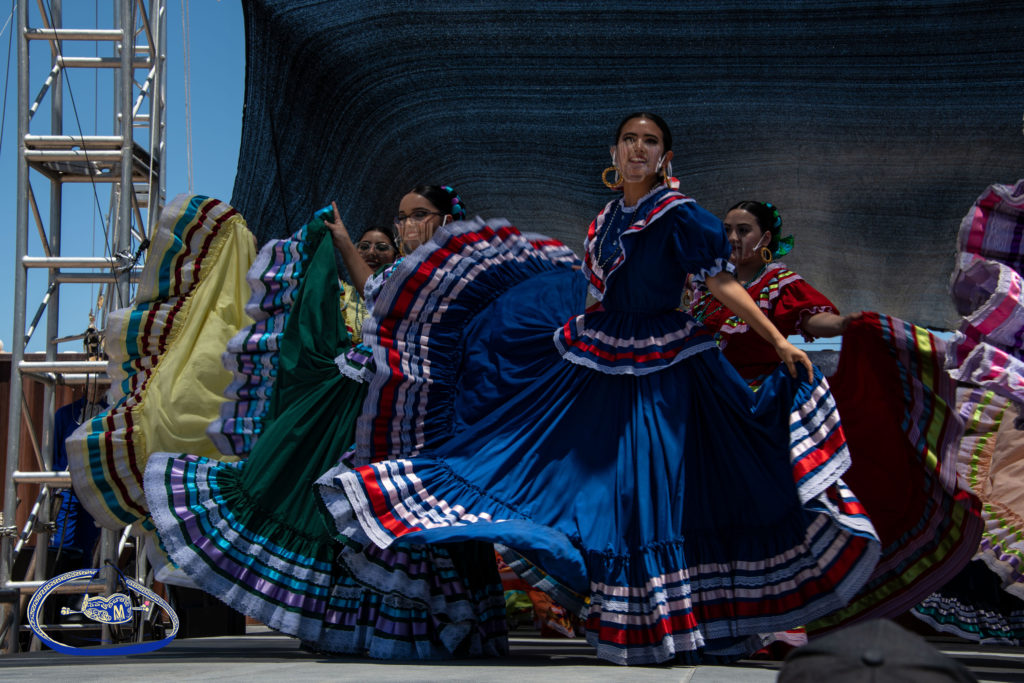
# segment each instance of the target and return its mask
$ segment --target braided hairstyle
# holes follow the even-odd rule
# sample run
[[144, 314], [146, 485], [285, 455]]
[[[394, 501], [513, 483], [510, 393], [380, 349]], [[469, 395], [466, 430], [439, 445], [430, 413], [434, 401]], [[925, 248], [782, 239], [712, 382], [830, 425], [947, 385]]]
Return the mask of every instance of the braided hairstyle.
[[747, 200], [739, 202], [728, 209], [727, 213], [737, 209], [746, 211], [756, 218], [758, 226], [762, 232], [771, 231], [771, 238], [767, 248], [774, 254], [778, 252], [782, 221], [781, 216], [776, 206], [771, 203]]
[[433, 185], [418, 185], [409, 192], [423, 196], [439, 211], [443, 214], [450, 214], [455, 221], [464, 220], [468, 217], [466, 208], [461, 198], [451, 186], [445, 185], [441, 186]]

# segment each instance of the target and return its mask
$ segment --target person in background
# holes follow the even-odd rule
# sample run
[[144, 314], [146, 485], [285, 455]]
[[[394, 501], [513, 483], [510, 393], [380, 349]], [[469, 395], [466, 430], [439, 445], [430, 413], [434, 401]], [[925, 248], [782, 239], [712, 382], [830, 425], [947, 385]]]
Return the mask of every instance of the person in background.
[[[394, 262], [399, 253], [393, 228], [386, 226], [377, 226], [366, 229], [355, 244], [356, 249], [362, 259], [373, 273]], [[353, 286], [346, 286], [342, 303], [346, 325], [353, 342], [357, 344], [362, 341], [362, 324], [368, 312], [360, 290]]]
[[[48, 545], [48, 576], [52, 578], [71, 571], [97, 567], [93, 562], [95, 548], [101, 531], [81, 502], [72, 487], [53, 490], [53, 510], [50, 516], [54, 526]], [[52, 470], [58, 472], [68, 470], [68, 458], [65, 441], [80, 425], [92, 419], [107, 407], [105, 393], [109, 385], [107, 380], [91, 379], [87, 384], [82, 396], [56, 410], [54, 420]], [[46, 604], [46, 623], [57, 623], [63, 621], [81, 621], [81, 614], [73, 614], [65, 618], [60, 617], [62, 607], [80, 608], [83, 597], [79, 595], [57, 595]]]
[[[92, 567], [93, 550], [100, 531], [90, 514], [84, 509], [72, 487], [55, 490], [54, 503], [57, 507], [55, 514], [50, 515], [54, 522], [54, 532], [50, 535], [49, 546], [53, 563], [51, 575], [56, 575], [77, 569]], [[54, 413], [54, 435], [52, 469], [57, 472], [67, 470], [68, 460], [65, 439], [83, 423], [91, 419], [107, 408], [105, 393], [109, 383], [105, 380], [93, 380], [87, 385], [83, 396], [60, 408]]]
[[[401, 198], [394, 221], [396, 233], [395, 240], [401, 256], [391, 261], [396, 265], [404, 257], [411, 255], [418, 248], [427, 242], [438, 228], [454, 221], [464, 220], [467, 216], [465, 205], [452, 187], [426, 184], [416, 186]], [[334, 244], [351, 276], [353, 286], [366, 298], [370, 298], [366, 291], [368, 280], [371, 293], [380, 287], [393, 270], [389, 268], [376, 272], [362, 256], [341, 219], [336, 203], [332, 203], [334, 221], [325, 222], [331, 233]]]
[[[792, 236], [781, 238], [782, 219], [774, 204], [755, 201], [742, 201], [730, 208], [722, 222], [732, 249], [730, 261], [735, 267], [735, 276], [757, 304], [760, 311], [786, 336], [800, 334], [809, 341], [815, 338], [839, 336], [859, 314], [840, 316], [838, 309], [831, 301], [778, 259], [789, 253], [795, 243]], [[775, 350], [740, 317], [723, 304], [704, 286], [691, 289], [690, 315], [716, 332], [716, 338], [726, 357], [755, 390], [764, 378], [774, 370], [778, 362]]]
[[[812, 634], [871, 617], [895, 617], [921, 601], [958, 572], [971, 557], [981, 526], [977, 500], [951, 475], [958, 423], [950, 413], [955, 401], [953, 384], [942, 371], [941, 342], [924, 329], [871, 311], [841, 315], [836, 305], [780, 260], [794, 248], [793, 236], [782, 237], [782, 217], [774, 203], [742, 200], [727, 210], [723, 223], [733, 250], [730, 258], [738, 278], [762, 311], [784, 335], [802, 334], [807, 341], [822, 337], [843, 337], [837, 372], [829, 380], [851, 455], [851, 465], [843, 480], [857, 493], [883, 544], [878, 566], [851, 605], [807, 626]], [[726, 309], [706, 287], [691, 288], [690, 314], [712, 330], [725, 356], [752, 388], [758, 389], [775, 365], [773, 349], [741, 317]], [[786, 650], [785, 644], [798, 646], [805, 636], [793, 631], [775, 634], [774, 655]]]

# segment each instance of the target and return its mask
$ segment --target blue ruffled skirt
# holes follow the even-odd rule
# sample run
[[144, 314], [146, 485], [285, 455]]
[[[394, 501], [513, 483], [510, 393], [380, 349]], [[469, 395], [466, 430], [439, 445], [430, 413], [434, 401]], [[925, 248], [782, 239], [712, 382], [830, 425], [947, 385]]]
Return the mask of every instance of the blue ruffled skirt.
[[795, 381], [780, 368], [755, 396], [716, 349], [694, 349], [660, 370], [641, 375], [604, 373], [561, 354], [554, 341], [565, 322], [582, 311], [584, 282], [569, 257], [551, 262], [513, 227], [476, 222], [447, 226], [393, 274], [374, 310], [378, 370], [361, 418], [360, 449], [367, 466], [332, 470], [318, 481], [339, 533], [384, 547], [480, 540], [499, 542], [521, 554], [557, 601], [568, 605], [585, 601], [587, 637], [601, 657], [622, 664], [639, 664], [743, 655], [753, 634], [794, 627], [843, 606], [869, 576], [878, 555], [878, 539], [857, 500], [839, 478], [850, 462], [842, 430], [824, 377]]

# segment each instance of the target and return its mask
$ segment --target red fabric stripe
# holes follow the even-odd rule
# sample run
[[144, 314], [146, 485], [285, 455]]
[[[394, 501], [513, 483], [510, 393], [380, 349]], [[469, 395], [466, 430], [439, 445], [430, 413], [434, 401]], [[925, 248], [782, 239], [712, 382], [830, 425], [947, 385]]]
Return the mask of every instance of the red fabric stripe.
[[379, 343], [387, 352], [388, 364], [391, 376], [381, 389], [378, 401], [379, 406], [388, 406], [389, 410], [379, 410], [372, 422], [372, 441], [376, 459], [386, 456], [390, 451], [390, 439], [391, 435], [388, 418], [382, 416], [395, 414], [396, 392], [399, 385], [405, 377], [399, 369], [399, 365], [395, 359], [399, 356], [393, 348], [393, 336], [392, 329], [395, 323], [389, 320], [382, 324], [382, 328], [388, 326], [388, 336], [381, 335]]
[[556, 247], [565, 246], [562, 242], [552, 239], [546, 239], [544, 240], [535, 240], [530, 242], [533, 247], [540, 249], [547, 247], [555, 246]]
[[669, 192], [665, 197], [656, 207], [649, 212], [642, 222], [637, 222], [630, 226], [629, 231], [641, 229], [658, 218], [662, 212], [668, 208], [674, 203], [680, 200], [688, 199], [679, 193]]
[[868, 516], [866, 508], [861, 504], [859, 500], [855, 498], [856, 499], [845, 499], [841, 500], [839, 505], [843, 514], [851, 516]]
[[[126, 506], [143, 518], [149, 515], [145, 508], [138, 505], [129, 495], [121, 478], [115, 474], [116, 470], [113, 456], [114, 448], [112, 437], [115, 427], [112, 412], [104, 419], [105, 429], [103, 435], [103, 455], [109, 475], [104, 478], [115, 486]], [[130, 415], [130, 409], [126, 409], [124, 413], [126, 422], [125, 439], [130, 463], [135, 457], [132, 441], [130, 437], [132, 431]], [[141, 482], [141, 475], [132, 462], [132, 470], [137, 480]]]
[[627, 359], [632, 359], [639, 363], [649, 362], [653, 360], [670, 359], [674, 358], [682, 350], [679, 348], [672, 349], [668, 351], [654, 351], [646, 353], [639, 353], [630, 350], [614, 353], [603, 351], [592, 345], [584, 344], [578, 341], [571, 344], [573, 348], [580, 349], [583, 353], [601, 358], [603, 360], [611, 362]]
[[419, 528], [409, 527], [394, 515], [387, 495], [381, 486], [377, 477], [376, 468], [367, 466], [356, 469], [363, 482], [363, 487], [373, 510], [374, 515], [381, 524], [396, 538], [410, 532], [419, 530]]
[[824, 442], [820, 443], [813, 449], [800, 458], [792, 467], [794, 481], [798, 482], [804, 478], [808, 473], [812, 472], [821, 466], [834, 456], [846, 442], [842, 428], [839, 424]]
[[[133, 418], [133, 414], [131, 409], [124, 412], [126, 425], [125, 440], [128, 452], [128, 457], [127, 459], [132, 476], [141, 488], [143, 479], [143, 473], [139, 466], [138, 454], [135, 450], [134, 439], [130, 437], [134, 429]], [[140, 511], [143, 516], [148, 516], [148, 510], [142, 505], [138, 505], [133, 502], [132, 507]]]
[[987, 216], [991, 213], [994, 207], [998, 206], [1001, 201], [997, 193], [987, 191], [985, 196], [978, 201], [973, 213], [970, 229], [967, 236], [967, 242], [964, 248], [967, 252], [981, 255], [983, 245], [984, 229], [982, 226], [985, 224]]
[[[518, 236], [521, 234], [518, 229], [512, 226], [500, 226], [496, 232], [499, 238], [503, 241], [507, 240], [510, 236]], [[552, 243], [558, 244], [558, 241], [551, 240]]]
[[691, 611], [683, 614], [673, 614], [667, 617], [661, 617], [653, 624], [641, 626], [617, 625], [608, 624], [599, 620], [599, 615], [593, 614], [587, 619], [586, 626], [588, 630], [596, 632], [601, 642], [612, 643], [620, 646], [631, 647], [658, 644], [667, 636], [693, 632], [697, 627], [697, 620]]
[[587, 355], [595, 356], [603, 360], [612, 362], [627, 359], [633, 359], [641, 363], [653, 360], [672, 359], [685, 347], [691, 346], [693, 341], [702, 336], [711, 337], [711, 332], [705, 328], [697, 328], [693, 334], [681, 340], [673, 347], [663, 347], [659, 350], [642, 353], [632, 350], [626, 350], [615, 353], [603, 350], [594, 345], [585, 343], [581, 340], [572, 341], [571, 321], [563, 327], [565, 337], [572, 347]]
[[853, 537], [826, 573], [812, 580], [800, 585], [798, 589], [781, 596], [772, 596], [764, 595], [752, 600], [743, 600], [706, 603], [694, 598], [694, 610], [701, 622], [704, 622], [769, 615], [781, 615], [798, 609], [817, 596], [832, 591], [848, 574], [851, 568], [862, 556], [866, 541], [859, 537]]

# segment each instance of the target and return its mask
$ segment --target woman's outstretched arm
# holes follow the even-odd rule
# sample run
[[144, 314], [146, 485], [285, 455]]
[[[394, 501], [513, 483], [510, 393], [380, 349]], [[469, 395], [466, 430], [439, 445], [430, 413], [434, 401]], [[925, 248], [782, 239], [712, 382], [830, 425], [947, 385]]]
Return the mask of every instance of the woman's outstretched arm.
[[861, 312], [841, 316], [831, 312], [821, 312], [806, 317], [800, 328], [809, 335], [817, 338], [841, 336], [845, 332], [851, 321], [862, 316]]
[[332, 206], [334, 214], [334, 221], [325, 221], [325, 225], [330, 229], [335, 247], [339, 250], [344, 264], [352, 280], [353, 285], [362, 297], [366, 282], [372, 274], [371, 269], [359, 254], [340, 216], [336, 203], [332, 201]]
[[751, 328], [772, 345], [787, 368], [792, 377], [797, 378], [796, 364], [800, 364], [807, 370], [808, 378], [813, 377], [813, 367], [807, 355], [788, 341], [762, 312], [744, 288], [731, 273], [723, 271], [706, 279], [705, 283], [709, 290], [719, 301], [749, 324]]

